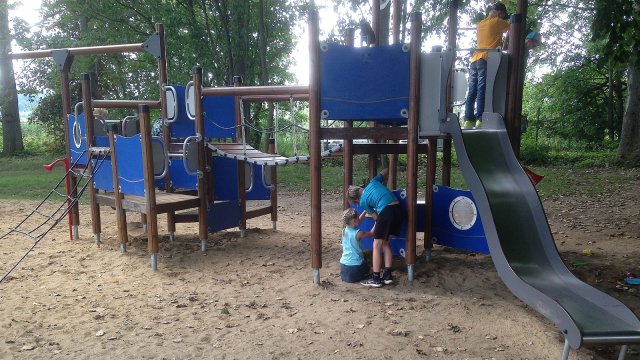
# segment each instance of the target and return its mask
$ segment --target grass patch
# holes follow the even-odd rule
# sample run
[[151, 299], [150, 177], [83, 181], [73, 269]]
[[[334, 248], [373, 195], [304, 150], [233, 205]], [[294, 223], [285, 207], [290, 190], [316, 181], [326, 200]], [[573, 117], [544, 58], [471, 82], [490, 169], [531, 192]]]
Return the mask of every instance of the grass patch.
[[55, 160], [56, 156], [44, 155], [37, 156], [0, 158], [0, 194], [0, 199], [43, 199], [64, 175], [64, 171], [63, 166], [59, 165], [50, 173], [43, 168], [43, 164], [48, 164]]
[[[583, 168], [564, 165], [560, 166], [528, 166], [533, 171], [544, 176], [544, 180], [536, 186], [542, 198], [581, 194], [591, 196], [624, 189], [632, 182], [640, 180], [640, 171], [636, 168], [604, 167]], [[40, 155], [8, 158], [0, 158], [0, 199], [21, 199], [42, 200], [64, 175], [62, 166], [57, 166], [51, 174], [45, 171], [42, 166], [56, 160], [56, 156]], [[304, 193], [309, 191], [309, 164], [294, 164], [277, 168], [280, 189]], [[322, 192], [342, 192], [343, 167], [341, 158], [330, 158], [322, 161]], [[367, 156], [355, 156], [354, 161], [354, 184], [364, 184], [368, 179]], [[421, 158], [417, 180], [418, 196], [424, 198], [426, 179], [426, 165]], [[451, 175], [451, 188], [467, 189], [466, 184], [459, 169], [454, 165]], [[399, 162], [398, 187], [406, 188], [406, 167], [402, 157]], [[442, 183], [442, 167], [439, 162], [436, 184]]]
[[538, 191], [543, 198], [557, 196], [565, 196], [581, 194], [588, 196], [593, 196], [608, 193], [614, 191], [623, 191], [632, 182], [640, 180], [640, 172], [636, 169], [628, 169], [615, 167], [597, 168], [577, 168], [566, 166], [550, 167], [534, 167], [530, 169], [539, 174], [545, 176], [544, 180], [537, 185]]

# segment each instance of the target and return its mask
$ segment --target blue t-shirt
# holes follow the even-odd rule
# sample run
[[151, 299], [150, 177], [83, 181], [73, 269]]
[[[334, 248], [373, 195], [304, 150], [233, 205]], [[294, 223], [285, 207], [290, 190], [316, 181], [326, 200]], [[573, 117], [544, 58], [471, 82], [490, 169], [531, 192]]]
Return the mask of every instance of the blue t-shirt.
[[383, 182], [384, 178], [382, 174], [379, 174], [373, 178], [363, 191], [359, 202], [361, 207], [365, 209], [368, 213], [376, 212], [377, 214], [381, 213], [385, 206], [397, 200], [395, 196], [386, 186]]
[[341, 258], [340, 263], [344, 265], [353, 266], [361, 265], [364, 260], [363, 252], [360, 246], [359, 242], [356, 238], [356, 234], [361, 230], [347, 226], [343, 229], [342, 238], [342, 245], [343, 249]]

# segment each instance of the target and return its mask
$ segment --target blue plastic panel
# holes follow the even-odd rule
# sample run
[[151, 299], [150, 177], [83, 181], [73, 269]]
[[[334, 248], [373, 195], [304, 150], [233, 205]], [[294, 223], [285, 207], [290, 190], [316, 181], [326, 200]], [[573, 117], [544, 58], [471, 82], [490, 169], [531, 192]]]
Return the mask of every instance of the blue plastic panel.
[[205, 138], [228, 138], [235, 139], [236, 135], [235, 104], [235, 98], [230, 96], [216, 96], [214, 97], [207, 97], [203, 98], [203, 105], [205, 132]]
[[[183, 161], [180, 159], [170, 159], [170, 169], [171, 185], [176, 189], [181, 189], [196, 190], [197, 181], [197, 177], [194, 175], [188, 175], [184, 168]], [[156, 187], [160, 189], [165, 189], [165, 179], [163, 178], [155, 181]]]
[[77, 122], [79, 126], [79, 131], [81, 135], [81, 140], [79, 146], [76, 146], [74, 139], [74, 134], [73, 130], [76, 122], [76, 118], [75, 115], [68, 115], [68, 124], [67, 129], [69, 142], [70, 158], [72, 164], [77, 161], [78, 165], [87, 165], [87, 154], [81, 155], [86, 149], [86, 134], [84, 117], [83, 113], [78, 116]]
[[98, 160], [94, 159], [92, 163], [95, 175], [93, 179], [96, 189], [112, 192], [114, 191], [113, 184], [112, 166], [110, 157], [106, 157], [101, 163], [98, 168]]
[[[234, 200], [238, 199], [237, 184], [238, 181], [237, 172], [238, 161], [236, 160], [218, 156], [213, 159], [215, 198], [218, 200]], [[271, 190], [264, 186], [262, 179], [262, 166], [251, 164], [253, 168], [253, 187], [246, 195], [248, 200], [269, 200], [271, 195]], [[240, 164], [244, 164], [242, 161]]]
[[324, 118], [336, 120], [374, 120], [388, 122], [406, 123], [407, 119], [403, 113], [409, 110], [409, 73], [410, 53], [407, 47], [400, 44], [377, 47], [353, 47], [336, 44], [323, 44], [320, 51], [320, 108]]
[[118, 175], [120, 188], [121, 193], [133, 195], [144, 196], [144, 180], [142, 154], [141, 135], [139, 134], [130, 137], [125, 137], [116, 135], [115, 140], [115, 150], [116, 154]]
[[251, 164], [253, 171], [252, 170], [253, 181], [253, 185], [251, 189], [247, 194], [247, 200], [270, 200], [271, 190], [267, 187], [265, 185], [262, 178], [263, 174], [263, 167], [255, 164]]
[[[432, 234], [434, 244], [481, 253], [489, 254], [488, 246], [479, 212], [473, 225], [466, 229], [461, 229], [455, 226], [452, 221], [450, 215], [450, 207], [453, 201], [460, 197], [465, 197], [471, 200], [475, 203], [471, 191], [455, 189], [439, 185], [435, 189], [433, 196], [434, 209], [432, 219]], [[424, 219], [424, 215], [418, 214], [418, 219]]]
[[[203, 97], [203, 105], [205, 132], [205, 138], [235, 138], [236, 134], [235, 123], [235, 101], [234, 97], [228, 96]], [[188, 118], [186, 113], [185, 86], [173, 85], [176, 90], [178, 106], [178, 113], [177, 120], [171, 124], [171, 135], [175, 138], [184, 138], [195, 135], [195, 121]]]
[[240, 206], [237, 201], [219, 201], [209, 205], [208, 214], [208, 232], [215, 232], [227, 229], [238, 227], [240, 222]]

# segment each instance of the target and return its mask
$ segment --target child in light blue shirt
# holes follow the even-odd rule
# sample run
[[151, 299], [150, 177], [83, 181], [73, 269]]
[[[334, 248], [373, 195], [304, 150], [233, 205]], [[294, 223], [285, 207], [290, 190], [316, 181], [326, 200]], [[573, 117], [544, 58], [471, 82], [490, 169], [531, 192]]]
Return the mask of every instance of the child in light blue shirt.
[[366, 260], [363, 255], [363, 252], [360, 246], [360, 239], [373, 236], [373, 229], [368, 232], [363, 231], [358, 228], [367, 212], [359, 214], [357, 210], [353, 208], [348, 208], [343, 213], [343, 219], [344, 229], [342, 235], [342, 255], [340, 261], [340, 269], [341, 279], [345, 282], [352, 283], [356, 283], [370, 276], [370, 268]]

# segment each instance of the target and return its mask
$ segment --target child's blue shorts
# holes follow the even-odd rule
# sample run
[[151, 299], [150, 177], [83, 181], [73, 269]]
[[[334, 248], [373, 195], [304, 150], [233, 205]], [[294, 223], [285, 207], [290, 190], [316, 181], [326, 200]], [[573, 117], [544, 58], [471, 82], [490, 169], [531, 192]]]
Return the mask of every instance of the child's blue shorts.
[[340, 264], [340, 273], [342, 281], [349, 283], [356, 283], [367, 278], [370, 274], [370, 267], [365, 259], [362, 264], [358, 265], [348, 265]]

